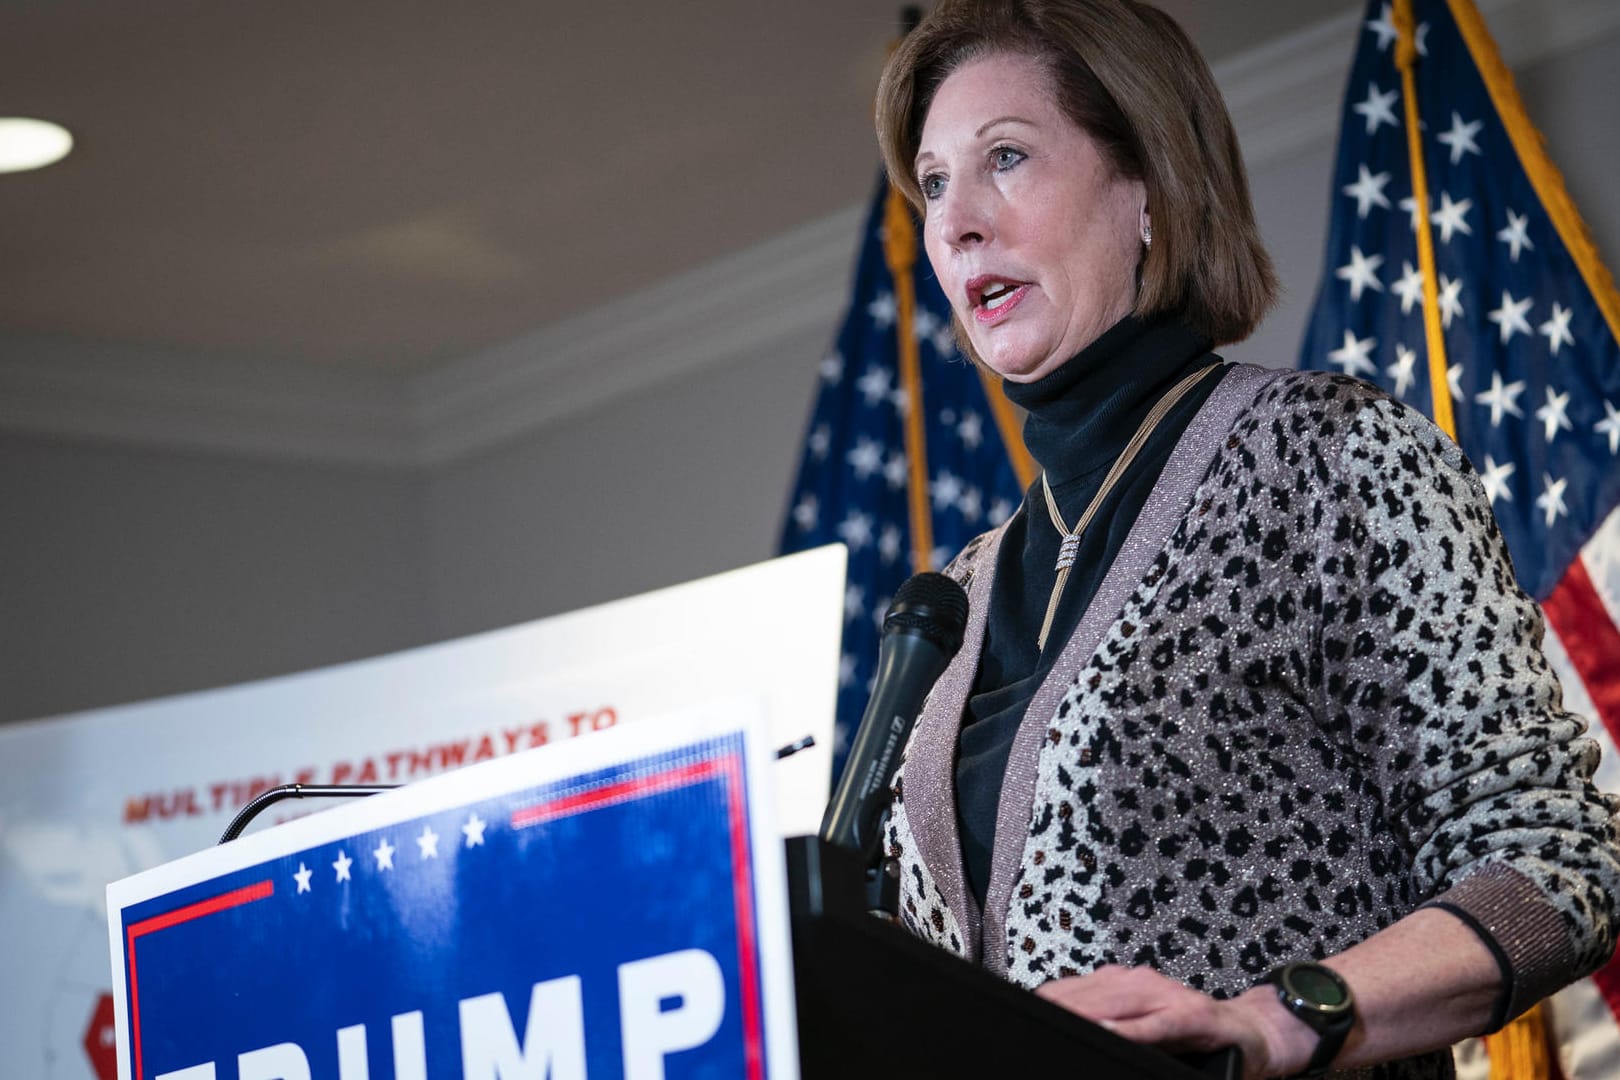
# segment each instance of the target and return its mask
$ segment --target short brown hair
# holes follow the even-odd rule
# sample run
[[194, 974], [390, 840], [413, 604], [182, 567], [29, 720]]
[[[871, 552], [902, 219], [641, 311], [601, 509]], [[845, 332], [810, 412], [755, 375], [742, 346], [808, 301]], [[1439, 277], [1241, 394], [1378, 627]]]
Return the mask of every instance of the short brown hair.
[[1208, 65], [1175, 21], [1158, 9], [1136, 0], [944, 0], [902, 41], [885, 66], [877, 95], [876, 128], [889, 179], [920, 212], [924, 205], [913, 167], [923, 123], [937, 89], [961, 64], [995, 53], [1022, 54], [1040, 61], [1052, 75], [1064, 113], [1093, 139], [1118, 175], [1144, 182], [1154, 239], [1141, 264], [1136, 316], [1173, 313], [1217, 345], [1239, 341], [1251, 334], [1275, 298], [1276, 279], [1256, 223], [1236, 133]]

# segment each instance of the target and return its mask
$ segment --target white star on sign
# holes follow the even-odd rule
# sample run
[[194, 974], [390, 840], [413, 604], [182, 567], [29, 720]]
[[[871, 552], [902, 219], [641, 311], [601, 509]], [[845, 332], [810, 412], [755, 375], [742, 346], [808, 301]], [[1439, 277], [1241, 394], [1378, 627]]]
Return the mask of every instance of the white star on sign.
[[1370, 20], [1366, 21], [1366, 27], [1378, 36], [1378, 47], [1381, 52], [1387, 50], [1391, 42], [1398, 38], [1398, 31], [1392, 20], [1392, 5], [1384, 4], [1378, 20]]
[[1393, 285], [1393, 290], [1401, 301], [1401, 311], [1403, 315], [1408, 314], [1413, 306], [1422, 302], [1424, 281], [1422, 272], [1412, 266], [1410, 262], [1403, 260], [1403, 276]]
[[1500, 327], [1500, 343], [1507, 344], [1515, 333], [1531, 334], [1532, 330], [1525, 316], [1532, 304], [1533, 298], [1527, 297], [1522, 300], [1516, 300], [1504, 289], [1500, 307], [1488, 313], [1487, 319]]
[[1358, 246], [1352, 245], [1350, 256], [1351, 262], [1337, 269], [1336, 276], [1349, 283], [1352, 302], [1359, 301], [1364, 290], [1369, 287], [1377, 291], [1383, 291], [1383, 286], [1375, 274], [1384, 261], [1383, 255], [1364, 256]]
[[835, 530], [852, 552], [860, 552], [872, 539], [872, 528], [874, 523], [871, 516], [860, 512], [852, 510]]
[[1459, 113], [1453, 110], [1451, 130], [1436, 137], [1439, 142], [1448, 146], [1451, 151], [1451, 164], [1457, 165], [1466, 152], [1484, 156], [1474, 139], [1483, 128], [1483, 121], [1463, 122]]
[[1594, 432], [1606, 436], [1612, 455], [1620, 452], [1620, 412], [1605, 399], [1602, 403], [1606, 414], [1604, 419], [1597, 422], [1593, 427]]
[[425, 824], [423, 831], [416, 839], [421, 859], [436, 858], [437, 854], [438, 836], [432, 829], [430, 825]]
[[472, 813], [467, 823], [461, 827], [465, 840], [466, 847], [482, 846], [484, 842], [484, 833], [487, 823], [480, 819], [476, 813]]
[[311, 888], [310, 879], [313, 872], [302, 862], [300, 862], [299, 870], [293, 875], [297, 884], [296, 892], [301, 893], [310, 892]]
[[893, 294], [885, 291], [867, 305], [867, 312], [878, 328], [884, 329], [893, 324], [896, 318], [897, 310]]
[[818, 500], [814, 494], [806, 493], [800, 499], [793, 509], [792, 514], [795, 525], [803, 532], [811, 532], [815, 527], [819, 518]]
[[1534, 245], [1527, 235], [1528, 215], [1519, 215], [1509, 208], [1506, 212], [1510, 223], [1496, 233], [1496, 238], [1510, 246], [1510, 260], [1516, 264], [1523, 249], [1534, 250]]
[[1439, 304], [1441, 308], [1443, 327], [1449, 329], [1454, 316], [1464, 315], [1464, 308], [1460, 298], [1463, 281], [1459, 279], [1454, 281], [1441, 273]]
[[1391, 205], [1382, 188], [1390, 181], [1392, 174], [1388, 171], [1373, 175], [1365, 164], [1360, 164], [1357, 182], [1342, 187], [1343, 193], [1354, 198], [1357, 203], [1357, 210], [1359, 219], [1366, 219], [1373, 204], [1388, 210]]
[[1430, 222], [1440, 227], [1442, 243], [1450, 243], [1454, 232], [1459, 232], [1470, 236], [1472, 231], [1465, 219], [1465, 215], [1472, 206], [1472, 200], [1467, 198], [1454, 202], [1449, 193], [1443, 191], [1441, 208], [1432, 213]]
[[394, 868], [393, 855], [397, 849], [387, 841], [386, 837], [382, 837], [372, 853], [377, 863], [377, 870], [390, 870]]
[[1492, 428], [1499, 426], [1504, 412], [1522, 418], [1523, 414], [1516, 402], [1518, 396], [1525, 389], [1526, 383], [1521, 380], [1504, 385], [1500, 372], [1493, 371], [1491, 388], [1476, 395], [1475, 403], [1490, 405]]
[[883, 449], [881, 445], [872, 439], [863, 436], [857, 440], [856, 446], [847, 453], [846, 460], [851, 467], [857, 480], [863, 482], [867, 480], [882, 467]]
[[1493, 506], [1499, 497], [1506, 502], [1512, 502], [1512, 494], [1506, 480], [1517, 470], [1515, 464], [1511, 462], [1498, 465], [1488, 453], [1485, 458], [1486, 467], [1480, 477], [1489, 501]]
[[1569, 327], [1573, 312], [1554, 302], [1551, 319], [1539, 325], [1538, 332], [1548, 338], [1551, 351], [1556, 356], [1562, 344], [1574, 345], [1575, 341]]
[[891, 388], [891, 374], [887, 369], [878, 367], [869, 367], [856, 383], [857, 389], [862, 396], [867, 406], [874, 407], [890, 396]]
[[340, 882], [352, 880], [350, 871], [353, 861], [341, 848], [337, 859], [332, 865], [336, 873], [336, 881]]
[[1394, 90], [1385, 93], [1379, 90], [1375, 83], [1369, 83], [1367, 99], [1353, 107], [1353, 111], [1362, 114], [1366, 119], [1366, 135], [1373, 135], [1381, 124], [1399, 126], [1391, 107], [1398, 98], [1398, 91]]
[[1397, 359], [1396, 363], [1386, 368], [1386, 373], [1395, 381], [1395, 392], [1398, 397], [1404, 397], [1407, 392], [1415, 381], [1415, 372], [1416, 352], [1401, 344], [1396, 344]]
[[1376, 344], [1376, 338], [1358, 339], [1348, 328], [1344, 333], [1344, 344], [1338, 349], [1331, 351], [1328, 355], [1329, 361], [1342, 367], [1345, 374], [1354, 377], [1359, 375], [1363, 370], [1370, 375], [1376, 375], [1378, 369], [1367, 357]]
[[1568, 516], [1568, 511], [1562, 496], [1567, 485], [1567, 479], [1554, 480], [1551, 475], [1544, 473], [1545, 490], [1543, 494], [1537, 497], [1535, 504], [1536, 508], [1545, 511], [1545, 526], [1551, 528], [1559, 516]]
[[1545, 441], [1551, 443], [1559, 429], [1572, 431], [1573, 427], [1567, 416], [1567, 408], [1571, 395], [1569, 391], [1558, 395], [1549, 385], [1545, 388], [1546, 404], [1536, 410], [1535, 418], [1543, 423]]

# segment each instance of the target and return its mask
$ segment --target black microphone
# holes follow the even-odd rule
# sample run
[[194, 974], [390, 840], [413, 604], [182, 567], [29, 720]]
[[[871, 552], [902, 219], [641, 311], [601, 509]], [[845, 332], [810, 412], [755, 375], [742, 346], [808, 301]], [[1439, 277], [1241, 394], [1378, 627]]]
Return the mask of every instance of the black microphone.
[[898, 759], [928, 693], [961, 646], [969, 609], [966, 593], [956, 581], [940, 573], [926, 572], [911, 577], [899, 589], [885, 617], [874, 688], [838, 784], [823, 818], [819, 836], [826, 842], [859, 854], [864, 865], [870, 865], [879, 846], [878, 824], [889, 802], [889, 789], [898, 765]]

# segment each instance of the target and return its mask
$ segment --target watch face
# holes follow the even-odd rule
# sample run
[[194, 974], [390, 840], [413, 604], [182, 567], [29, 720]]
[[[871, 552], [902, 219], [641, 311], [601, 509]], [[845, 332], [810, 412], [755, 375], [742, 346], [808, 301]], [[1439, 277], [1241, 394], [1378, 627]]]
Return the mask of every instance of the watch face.
[[1336, 1010], [1349, 1000], [1344, 984], [1327, 969], [1314, 965], [1294, 965], [1286, 974], [1287, 988], [1291, 993], [1300, 998], [1307, 1004], [1326, 1011]]

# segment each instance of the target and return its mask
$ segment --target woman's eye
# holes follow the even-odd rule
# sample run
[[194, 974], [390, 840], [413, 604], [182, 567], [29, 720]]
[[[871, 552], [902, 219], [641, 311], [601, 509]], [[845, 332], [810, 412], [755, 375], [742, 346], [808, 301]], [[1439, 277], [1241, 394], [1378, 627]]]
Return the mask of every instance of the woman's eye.
[[937, 199], [943, 192], [945, 184], [944, 178], [937, 174], [928, 174], [919, 178], [919, 187], [925, 199], [931, 201]]
[[997, 170], [1004, 171], [1015, 166], [1025, 159], [1026, 155], [1021, 151], [1008, 147], [998, 147], [991, 151], [991, 159], [994, 166]]

